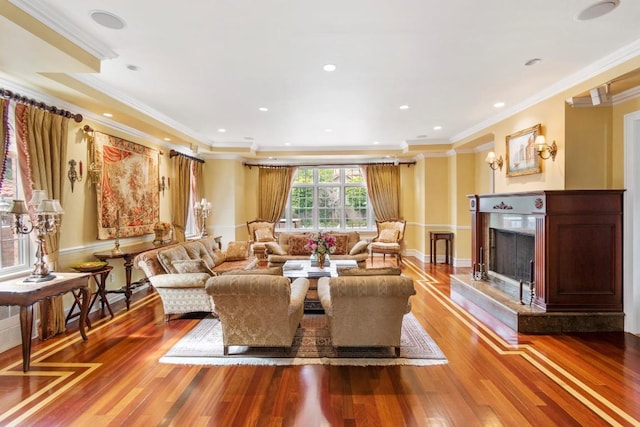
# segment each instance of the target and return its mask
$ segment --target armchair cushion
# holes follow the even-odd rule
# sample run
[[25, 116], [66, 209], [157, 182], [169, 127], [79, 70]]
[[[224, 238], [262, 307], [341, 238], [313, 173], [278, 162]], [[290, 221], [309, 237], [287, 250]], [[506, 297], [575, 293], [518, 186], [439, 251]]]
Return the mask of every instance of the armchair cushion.
[[287, 253], [278, 243], [274, 242], [268, 242], [264, 244], [267, 250], [267, 253], [271, 254], [282, 255], [287, 255]]
[[249, 257], [249, 242], [229, 242], [225, 257], [225, 261], [231, 261], [244, 260]]
[[175, 274], [179, 272], [176, 269], [173, 265], [173, 261], [180, 260], [189, 260], [190, 258], [184, 246], [180, 245], [176, 245], [166, 249], [158, 251], [157, 255], [158, 259], [163, 267], [167, 273], [171, 273]]
[[180, 274], [163, 274], [150, 277], [149, 279], [154, 288], [173, 288], [177, 289], [181, 288], [185, 289], [192, 288], [200, 288], [204, 289], [207, 281], [211, 278], [211, 274], [205, 273], [184, 273]]
[[260, 228], [255, 230], [255, 237], [257, 242], [275, 242], [275, 238], [273, 235], [273, 231], [267, 228]]
[[399, 234], [398, 230], [388, 229], [383, 229], [382, 231], [381, 229], [379, 236], [377, 240], [380, 242], [387, 243], [396, 243], [398, 239], [399, 235]]
[[361, 240], [356, 243], [352, 248], [349, 253], [349, 255], [356, 255], [360, 253], [366, 252], [369, 245], [369, 242], [365, 240]]
[[193, 259], [191, 260], [176, 260], [172, 262], [172, 265], [178, 274], [185, 273], [206, 273], [210, 275], [214, 274], [211, 270], [206, 264], [204, 260], [200, 259]]

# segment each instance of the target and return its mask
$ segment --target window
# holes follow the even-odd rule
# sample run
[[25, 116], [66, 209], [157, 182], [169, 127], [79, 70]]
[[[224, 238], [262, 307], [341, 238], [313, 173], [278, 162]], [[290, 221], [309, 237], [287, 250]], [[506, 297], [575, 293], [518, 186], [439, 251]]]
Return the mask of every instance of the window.
[[369, 203], [364, 177], [359, 167], [348, 166], [344, 167], [320, 168], [299, 168], [295, 175], [284, 216], [282, 220], [288, 228], [315, 229], [374, 229], [375, 219]]
[[[31, 252], [29, 235], [14, 233], [14, 220], [13, 215], [8, 214], [4, 214], [0, 216], [0, 276], [6, 275], [20, 271], [28, 270], [31, 265]], [[17, 155], [15, 143], [11, 141], [7, 155], [5, 177], [0, 194], [0, 203], [9, 208], [13, 199], [24, 199], [17, 169]]]

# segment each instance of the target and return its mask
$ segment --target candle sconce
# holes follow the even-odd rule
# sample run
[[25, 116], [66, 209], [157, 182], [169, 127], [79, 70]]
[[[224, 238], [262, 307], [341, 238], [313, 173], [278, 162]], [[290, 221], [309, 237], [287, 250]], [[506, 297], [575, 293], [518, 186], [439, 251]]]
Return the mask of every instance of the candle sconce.
[[164, 197], [165, 187], [166, 189], [165, 180], [165, 176], [162, 176], [159, 182], [159, 190], [162, 194]]
[[206, 218], [210, 215], [212, 208], [212, 204], [205, 199], [207, 198], [203, 198], [200, 202], [195, 202], [194, 207], [196, 217], [199, 218], [201, 232], [199, 237], [203, 238], [207, 236], [206, 227]]
[[[81, 160], [78, 164], [74, 159], [72, 159], [68, 162], [69, 166], [69, 170], [67, 176], [71, 183], [71, 191], [74, 192], [74, 186], [75, 182], [81, 182], [83, 179], [83, 165]], [[76, 170], [76, 163], [78, 166], [78, 170]]]
[[96, 161], [96, 153], [95, 140], [94, 131], [89, 125], [85, 125], [83, 129], [86, 138], [88, 143], [90, 162], [88, 169], [88, 176], [91, 184], [95, 185], [99, 184], [101, 176], [102, 171], [100, 165]]
[[479, 262], [473, 264], [472, 278], [477, 281], [482, 280], [488, 280], [488, 276], [485, 263], [484, 262], [484, 254], [483, 247], [480, 247], [480, 253]]

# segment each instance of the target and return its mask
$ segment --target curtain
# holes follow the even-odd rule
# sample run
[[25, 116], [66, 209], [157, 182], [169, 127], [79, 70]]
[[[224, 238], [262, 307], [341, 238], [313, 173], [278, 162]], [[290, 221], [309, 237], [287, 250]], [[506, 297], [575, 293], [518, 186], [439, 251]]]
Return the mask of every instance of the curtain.
[[276, 168], [259, 168], [259, 192], [258, 215], [260, 219], [264, 219], [273, 222], [278, 222], [282, 216], [286, 205], [289, 193], [295, 173], [297, 167], [280, 167]]
[[[19, 109], [16, 109], [17, 128], [22, 129], [18, 133], [25, 137], [28, 156], [27, 164], [31, 167], [24, 168], [30, 170], [30, 179], [23, 176], [23, 182], [32, 181], [33, 187], [24, 192], [30, 198], [27, 193], [34, 189], [46, 190], [48, 198], [62, 201], [63, 197], [64, 169], [66, 158], [68, 134], [68, 118], [33, 107], [25, 107], [24, 114], [18, 114]], [[41, 337], [46, 339], [49, 335], [64, 332], [66, 328], [62, 297], [57, 297], [41, 303], [41, 313], [43, 304], [51, 304], [48, 310], [50, 314], [48, 325], [41, 325]], [[44, 245], [45, 259], [50, 270], [55, 271], [59, 268], [58, 262], [60, 235], [59, 231], [46, 235]], [[26, 120], [26, 134], [24, 131]]]
[[175, 237], [178, 242], [184, 242], [186, 239], [185, 234], [185, 230], [189, 208], [189, 198], [191, 187], [190, 176], [191, 178], [191, 167], [192, 161], [185, 157], [177, 155], [173, 159], [173, 170], [175, 174], [174, 185], [175, 191], [172, 191], [172, 209], [173, 215], [172, 222], [175, 232]]
[[364, 167], [368, 194], [377, 220], [382, 221], [391, 219], [400, 218], [400, 214], [399, 210], [400, 204], [400, 167], [395, 165], [370, 165]]
[[203, 183], [204, 183], [203, 176], [203, 163], [195, 161], [192, 161], [193, 192], [190, 194], [194, 194], [194, 200], [201, 200], [205, 193]]

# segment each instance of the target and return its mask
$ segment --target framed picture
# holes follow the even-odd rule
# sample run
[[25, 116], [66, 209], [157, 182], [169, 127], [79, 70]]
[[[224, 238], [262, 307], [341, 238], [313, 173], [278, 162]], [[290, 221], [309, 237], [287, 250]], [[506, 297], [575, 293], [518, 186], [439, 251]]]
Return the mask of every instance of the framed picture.
[[539, 173], [541, 172], [541, 166], [540, 159], [536, 152], [534, 143], [536, 138], [541, 133], [541, 125], [538, 124], [534, 126], [506, 136], [506, 158], [507, 168], [506, 175], [510, 177], [524, 175]]

